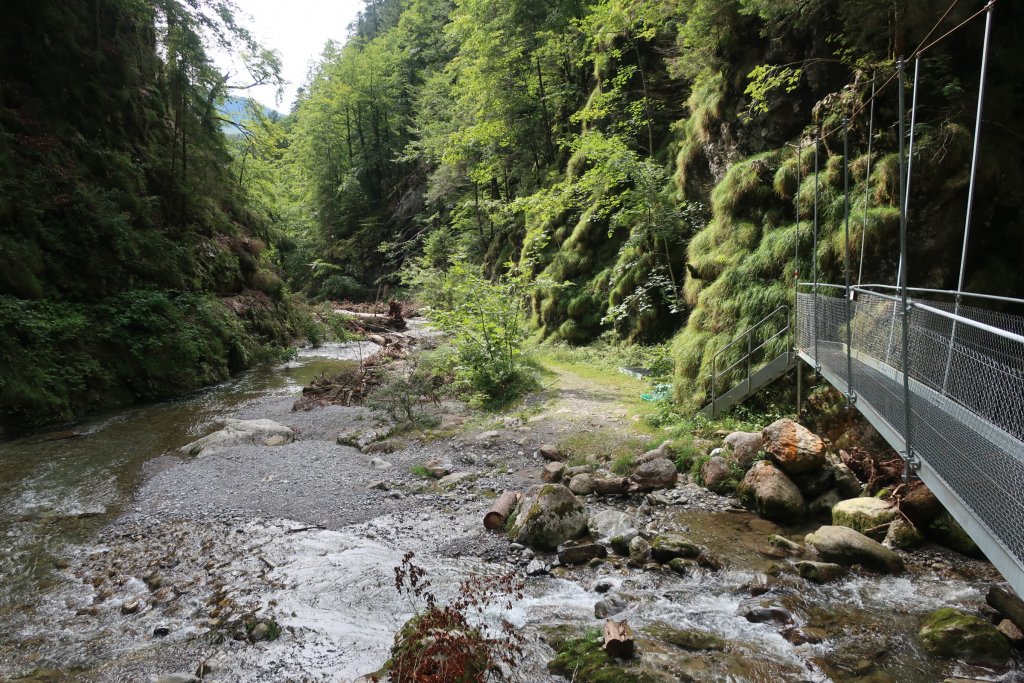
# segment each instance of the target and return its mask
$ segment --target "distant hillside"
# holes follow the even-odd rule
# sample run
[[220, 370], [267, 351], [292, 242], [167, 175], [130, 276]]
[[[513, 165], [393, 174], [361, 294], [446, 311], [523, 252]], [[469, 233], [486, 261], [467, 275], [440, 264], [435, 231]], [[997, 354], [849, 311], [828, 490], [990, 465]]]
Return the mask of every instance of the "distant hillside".
[[[242, 124], [250, 118], [247, 108], [249, 98], [231, 97], [225, 99], [217, 108], [220, 115], [227, 118], [232, 122], [224, 121], [221, 126], [225, 134], [229, 136], [235, 136], [241, 134], [237, 127], [230, 122]], [[262, 105], [258, 105], [261, 106], [264, 114], [275, 121], [283, 115], [272, 109]]]

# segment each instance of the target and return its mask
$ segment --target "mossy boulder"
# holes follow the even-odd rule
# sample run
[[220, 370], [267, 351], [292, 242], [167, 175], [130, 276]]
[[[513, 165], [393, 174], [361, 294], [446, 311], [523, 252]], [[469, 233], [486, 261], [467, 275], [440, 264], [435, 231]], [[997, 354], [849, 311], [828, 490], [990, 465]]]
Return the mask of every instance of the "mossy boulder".
[[943, 511], [933, 520], [929, 527], [929, 532], [937, 542], [946, 547], [971, 557], [982, 558], [983, 554], [978, 546], [947, 510]]
[[[897, 516], [897, 511], [889, 502], [875, 498], [853, 498], [836, 503], [832, 509], [832, 520], [834, 526], [844, 526], [863, 533], [891, 523]], [[884, 537], [884, 533], [876, 532], [880, 538]]]
[[805, 541], [814, 548], [824, 560], [841, 564], [860, 564], [879, 571], [899, 574], [904, 568], [904, 562], [897, 553], [851, 528], [840, 526], [822, 526], [817, 531], [807, 535]]
[[586, 533], [588, 516], [585, 505], [565, 486], [560, 484], [545, 484], [533, 487], [526, 491], [517, 509], [517, 514], [509, 532], [509, 538], [515, 542], [541, 550], [550, 551], [556, 550], [565, 541], [576, 538]]
[[890, 525], [883, 542], [887, 546], [893, 548], [910, 548], [921, 544], [924, 539], [923, 535], [914, 525], [902, 518], [896, 518]]
[[998, 666], [1005, 664], [1010, 652], [1009, 643], [996, 627], [984, 619], [952, 608], [943, 608], [930, 613], [925, 617], [919, 632], [919, 638], [926, 651], [935, 656], [959, 659], [971, 664]]
[[645, 671], [631, 671], [616, 660], [608, 656], [602, 648], [603, 640], [598, 629], [592, 629], [580, 636], [551, 644], [556, 650], [556, 657], [548, 662], [547, 668], [550, 673], [576, 681], [586, 681], [590, 683], [655, 683], [656, 679]]
[[698, 630], [690, 629], [679, 629], [663, 622], [657, 622], [643, 629], [644, 633], [665, 643], [687, 650], [710, 650], [721, 651], [725, 649], [726, 642], [713, 634]]
[[740, 500], [746, 507], [756, 510], [761, 516], [774, 521], [785, 522], [796, 522], [807, 516], [807, 507], [799, 489], [781, 470], [768, 461], [759, 461], [752, 466], [745, 476], [738, 489]]
[[703, 552], [701, 547], [693, 543], [686, 537], [677, 533], [667, 533], [656, 536], [651, 542], [651, 553], [654, 559], [661, 563], [667, 563], [676, 558], [696, 559]]

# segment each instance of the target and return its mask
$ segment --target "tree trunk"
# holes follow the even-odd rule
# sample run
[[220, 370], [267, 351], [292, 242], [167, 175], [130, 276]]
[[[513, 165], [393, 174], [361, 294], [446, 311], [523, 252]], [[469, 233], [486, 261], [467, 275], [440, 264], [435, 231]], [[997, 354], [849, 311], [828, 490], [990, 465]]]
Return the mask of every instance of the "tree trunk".
[[486, 529], [493, 530], [501, 528], [518, 502], [520, 497], [519, 493], [512, 491], [505, 491], [495, 502], [491, 509], [484, 517], [484, 525]]
[[605, 622], [604, 633], [604, 649], [609, 656], [624, 659], [632, 659], [634, 652], [634, 641], [632, 631], [625, 620], [618, 622], [610, 619]]

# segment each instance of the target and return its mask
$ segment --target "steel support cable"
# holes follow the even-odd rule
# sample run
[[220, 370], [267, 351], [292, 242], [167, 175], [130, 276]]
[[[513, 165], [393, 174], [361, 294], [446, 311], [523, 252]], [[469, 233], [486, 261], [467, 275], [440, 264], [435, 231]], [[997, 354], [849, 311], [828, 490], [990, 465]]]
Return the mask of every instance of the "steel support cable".
[[914, 460], [912, 450], [912, 412], [910, 386], [909, 325], [910, 310], [908, 305], [907, 288], [907, 219], [905, 210], [906, 170], [905, 147], [905, 111], [904, 62], [901, 57], [898, 63], [899, 174], [900, 240], [900, 278], [899, 282], [902, 307], [902, 366], [904, 398], [904, 430], [905, 459], [904, 478], [908, 481]]
[[[959, 314], [964, 286], [966, 262], [970, 235], [971, 222], [975, 191], [984, 98], [994, 2], [996, 0], [991, 0], [984, 9], [987, 13], [983, 43], [973, 144], [962, 250], [956, 294], [954, 313]], [[955, 319], [952, 328], [949, 348], [942, 386], [942, 394], [946, 393], [957, 329]]]
[[814, 143], [814, 174], [813, 197], [813, 236], [812, 259], [812, 271], [814, 306], [814, 333], [815, 367], [816, 372], [820, 372], [819, 347], [819, 305], [817, 261], [818, 257], [818, 228], [819, 208], [818, 193], [819, 183], [819, 156], [821, 125], [820, 121]]
[[864, 258], [868, 220], [868, 210], [870, 202], [870, 180], [872, 156], [873, 129], [875, 106], [874, 101], [876, 84], [874, 74], [872, 77], [872, 91], [870, 101], [869, 126], [868, 136], [867, 161], [865, 176], [864, 207], [863, 215], [862, 236], [860, 248], [860, 259], [857, 282], [859, 287], [862, 281]]
[[[911, 103], [909, 141], [909, 146], [907, 152], [906, 182], [905, 193], [902, 199], [903, 205], [902, 209], [905, 215], [909, 215], [909, 208], [910, 188], [912, 176], [914, 145], [916, 126], [916, 109], [918, 86], [920, 59], [920, 55], [915, 58], [914, 78], [913, 82]], [[898, 271], [897, 276], [897, 284], [899, 283], [900, 275]]]
[[848, 118], [843, 118], [843, 158], [844, 180], [845, 266], [845, 289], [847, 364], [847, 389], [846, 393], [847, 409], [852, 408], [853, 398], [852, 373], [852, 325], [853, 321], [852, 310], [851, 271], [850, 226], [849, 151], [849, 144], [848, 135], [849, 123]]

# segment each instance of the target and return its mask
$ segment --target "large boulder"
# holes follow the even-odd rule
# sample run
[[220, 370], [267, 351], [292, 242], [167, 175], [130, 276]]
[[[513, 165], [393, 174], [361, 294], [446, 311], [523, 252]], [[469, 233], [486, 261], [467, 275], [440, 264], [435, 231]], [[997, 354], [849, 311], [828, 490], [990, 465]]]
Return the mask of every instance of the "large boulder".
[[525, 492], [519, 504], [514, 522], [509, 532], [510, 539], [518, 543], [542, 550], [551, 551], [556, 550], [563, 542], [585, 534], [587, 527], [587, 515], [585, 505], [566, 487], [559, 484], [545, 484], [532, 487]]
[[972, 664], [998, 666], [1004, 665], [1010, 654], [1009, 642], [996, 627], [981, 617], [968, 614], [952, 608], [943, 608], [930, 613], [925, 617], [919, 632], [919, 638], [926, 651], [935, 656], [953, 658]]
[[809, 510], [812, 516], [831, 519], [833, 507], [842, 499], [838, 491], [833, 488], [819, 496], [810, 502], [809, 506]]
[[768, 461], [758, 461], [746, 474], [738, 489], [740, 500], [746, 507], [756, 510], [761, 516], [774, 521], [785, 522], [795, 522], [805, 517], [807, 513], [806, 505], [798, 488], [783, 472]]
[[807, 535], [805, 539], [808, 544], [814, 547], [824, 560], [845, 565], [858, 564], [880, 571], [892, 573], [900, 573], [904, 567], [903, 559], [892, 550], [856, 531], [848, 527], [838, 526], [822, 526], [817, 531]]
[[[889, 502], [875, 498], [853, 498], [838, 502], [832, 509], [832, 521], [834, 526], [845, 526], [863, 533], [891, 523], [897, 516], [897, 511]], [[880, 538], [884, 538], [884, 532], [874, 531]]]
[[1007, 584], [998, 584], [990, 587], [986, 597], [987, 604], [1009, 619], [1020, 628], [1024, 629], [1024, 600]]
[[892, 520], [884, 539], [883, 544], [891, 548], [910, 548], [921, 544], [924, 540], [923, 534], [912, 524], [901, 517]]
[[794, 421], [787, 419], [780, 419], [765, 428], [762, 432], [762, 442], [764, 449], [775, 463], [788, 475], [797, 475], [821, 469], [826, 464], [825, 447], [822, 439]]
[[980, 558], [984, 557], [983, 553], [973, 540], [952, 516], [948, 511], [943, 511], [933, 520], [929, 528], [929, 532], [937, 542], [946, 547], [971, 557]]
[[638, 466], [629, 479], [629, 491], [648, 491], [675, 487], [678, 478], [678, 474], [675, 464], [670, 460], [663, 458], [657, 458]]
[[266, 419], [250, 420], [226, 419], [223, 423], [223, 428], [184, 446], [178, 450], [191, 455], [197, 455], [205, 450], [240, 445], [274, 446], [288, 443], [294, 440], [294, 434], [293, 430], [272, 420]]
[[724, 443], [726, 448], [727, 458], [735, 462], [744, 470], [748, 469], [755, 461], [763, 448], [762, 436], [761, 432], [734, 432], [725, 437]]
[[705, 461], [701, 467], [701, 477], [706, 488], [713, 492], [721, 494], [727, 493], [736, 486], [729, 465], [725, 458], [721, 456], [714, 456]]
[[832, 471], [836, 489], [843, 498], [854, 498], [861, 495], [862, 485], [856, 474], [845, 463], [837, 462], [832, 465]]
[[603, 510], [591, 516], [586, 523], [590, 535], [594, 540], [609, 539], [622, 535], [635, 527], [632, 518], [625, 513], [614, 510]]
[[902, 497], [900, 504], [900, 510], [918, 529], [926, 529], [944, 510], [943, 506], [931, 490], [921, 482]]

